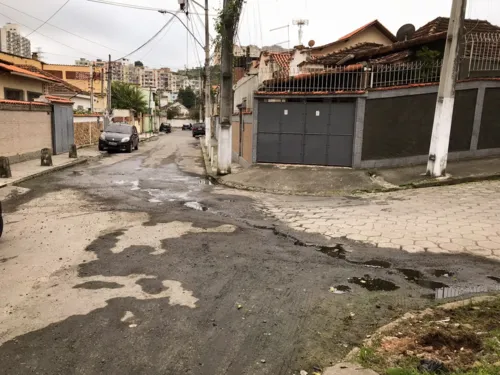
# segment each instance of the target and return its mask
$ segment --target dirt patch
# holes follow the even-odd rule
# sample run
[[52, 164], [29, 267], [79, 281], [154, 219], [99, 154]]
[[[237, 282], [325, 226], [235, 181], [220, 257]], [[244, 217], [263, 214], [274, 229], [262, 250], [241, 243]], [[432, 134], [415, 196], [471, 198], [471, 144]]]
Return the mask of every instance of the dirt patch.
[[[467, 304], [452, 310], [436, 309], [427, 311], [425, 315], [421, 314], [410, 315], [374, 339], [368, 341], [358, 354], [358, 360], [366, 367], [371, 368], [381, 374], [389, 374], [414, 375], [422, 373], [429, 374], [446, 373], [460, 375], [500, 375], [500, 297], [493, 300]], [[427, 364], [432, 364], [437, 370], [428, 372]]]

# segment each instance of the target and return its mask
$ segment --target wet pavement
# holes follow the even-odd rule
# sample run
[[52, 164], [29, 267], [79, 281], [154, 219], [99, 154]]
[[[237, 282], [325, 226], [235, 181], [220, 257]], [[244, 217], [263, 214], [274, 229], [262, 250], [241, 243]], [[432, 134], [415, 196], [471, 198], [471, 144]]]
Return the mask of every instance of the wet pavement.
[[495, 289], [500, 284], [498, 261], [465, 254], [414, 254], [296, 231], [266, 217], [256, 208], [263, 195], [236, 191], [212, 184], [205, 178], [199, 143], [187, 132], [177, 131], [144, 145], [134, 154], [113, 154], [93, 163], [27, 182], [19, 192], [4, 202], [6, 217], [5, 237], [0, 240], [0, 374], [292, 374], [330, 366], [380, 326], [408, 311], [434, 304], [435, 289], [483, 287], [482, 292]]

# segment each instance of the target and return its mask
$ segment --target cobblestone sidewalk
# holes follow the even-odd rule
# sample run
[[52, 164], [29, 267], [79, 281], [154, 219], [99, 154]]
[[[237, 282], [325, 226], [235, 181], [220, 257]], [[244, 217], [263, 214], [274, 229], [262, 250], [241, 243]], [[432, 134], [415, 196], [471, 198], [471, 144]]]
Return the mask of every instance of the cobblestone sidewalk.
[[269, 215], [282, 221], [294, 229], [314, 233], [320, 233], [331, 238], [346, 237], [352, 240], [363, 242], [385, 248], [397, 248], [409, 252], [456, 253], [464, 252], [493, 259], [500, 260], [500, 181], [487, 181], [476, 183], [411, 190], [407, 190], [390, 193], [370, 194], [340, 198], [321, 198], [270, 196], [263, 198], [262, 209]]

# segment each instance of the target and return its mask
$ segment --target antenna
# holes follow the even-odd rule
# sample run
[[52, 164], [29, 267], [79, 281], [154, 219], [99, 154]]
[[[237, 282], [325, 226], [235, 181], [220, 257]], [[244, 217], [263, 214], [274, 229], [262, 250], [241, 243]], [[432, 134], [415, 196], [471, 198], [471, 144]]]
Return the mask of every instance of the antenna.
[[288, 43], [288, 49], [290, 49], [290, 26], [288, 25], [284, 25], [286, 26], [283, 26], [271, 29], [270, 32], [276, 31], [281, 29], [285, 29], [285, 27], [288, 31], [288, 40], [277, 44], [283, 44]]
[[299, 28], [298, 34], [299, 36], [299, 45], [302, 45], [303, 31], [303, 27], [309, 25], [309, 20], [305, 19], [295, 19], [297, 20], [293, 20], [293, 25], [297, 25]]

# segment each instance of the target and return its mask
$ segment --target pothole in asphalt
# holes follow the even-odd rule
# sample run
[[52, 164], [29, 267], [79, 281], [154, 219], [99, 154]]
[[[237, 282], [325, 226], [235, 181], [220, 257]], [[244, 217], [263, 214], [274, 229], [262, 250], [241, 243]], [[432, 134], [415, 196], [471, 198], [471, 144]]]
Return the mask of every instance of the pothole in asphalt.
[[438, 277], [451, 277], [455, 275], [455, 273], [453, 272], [448, 271], [444, 270], [434, 270], [431, 272], [433, 276]]
[[489, 276], [488, 277], [488, 278], [497, 282], [500, 283], [500, 279], [499, 277]]
[[406, 280], [407, 280], [425, 288], [434, 290], [442, 288], [448, 288], [448, 285], [444, 284], [444, 283], [428, 280], [425, 279], [423, 273], [417, 270], [409, 269], [396, 269], [405, 276]]
[[370, 260], [365, 262], [359, 263], [368, 267], [379, 268], [389, 268], [391, 267], [391, 263], [386, 261], [376, 260]]
[[348, 282], [358, 285], [370, 291], [394, 291], [400, 288], [392, 282], [378, 278], [372, 278], [368, 274], [360, 278], [358, 277], [353, 277], [348, 279]]
[[200, 211], [207, 211], [208, 209], [208, 207], [204, 206], [198, 202], [192, 201], [194, 202], [188, 202], [184, 203], [184, 207], [185, 205], [186, 207]]
[[331, 287], [329, 291], [335, 294], [342, 294], [349, 293], [351, 292], [351, 288], [349, 286], [345, 285], [337, 285], [339, 286]]
[[341, 246], [343, 245], [335, 245], [337, 246], [329, 247], [327, 246], [319, 247], [319, 251], [326, 255], [327, 255], [334, 258], [345, 260], [346, 258], [347, 251]]

